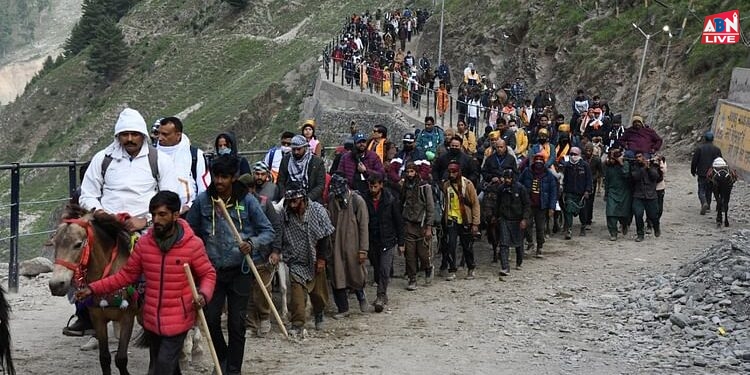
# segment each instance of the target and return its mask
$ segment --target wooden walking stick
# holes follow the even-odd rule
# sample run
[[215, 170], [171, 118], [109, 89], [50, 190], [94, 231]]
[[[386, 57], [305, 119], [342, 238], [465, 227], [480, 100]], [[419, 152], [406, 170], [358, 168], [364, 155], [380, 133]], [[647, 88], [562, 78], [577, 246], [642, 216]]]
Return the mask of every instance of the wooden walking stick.
[[[278, 312], [266, 288], [250, 255], [245, 253], [245, 260], [249, 265], [258, 283], [262, 285], [260, 288], [271, 309], [272, 312], [284, 336], [288, 338], [288, 333]], [[237, 229], [233, 223], [225, 204], [222, 199], [214, 200], [214, 201], [218, 206], [233, 232], [234, 236], [239, 244], [243, 241]]]
[[[215, 367], [216, 373], [218, 375], [222, 375], [222, 372], [219, 360], [213, 344], [203, 309], [201, 308], [197, 308], [200, 329], [207, 342]], [[197, 300], [199, 295], [196, 286], [189, 263], [184, 263], [183, 266], [184, 270], [191, 288], [194, 301]]]

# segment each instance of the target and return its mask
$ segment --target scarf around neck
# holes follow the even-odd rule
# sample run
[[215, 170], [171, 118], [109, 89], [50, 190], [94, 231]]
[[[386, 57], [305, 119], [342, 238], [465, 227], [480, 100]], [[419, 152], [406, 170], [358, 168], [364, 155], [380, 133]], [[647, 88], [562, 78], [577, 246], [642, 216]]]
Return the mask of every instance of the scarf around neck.
[[288, 170], [291, 180], [294, 181], [301, 182], [306, 190], [309, 188], [308, 177], [307, 175], [309, 164], [312, 158], [313, 154], [307, 151], [301, 159], [297, 160], [294, 155], [290, 155], [290, 160], [288, 166]]

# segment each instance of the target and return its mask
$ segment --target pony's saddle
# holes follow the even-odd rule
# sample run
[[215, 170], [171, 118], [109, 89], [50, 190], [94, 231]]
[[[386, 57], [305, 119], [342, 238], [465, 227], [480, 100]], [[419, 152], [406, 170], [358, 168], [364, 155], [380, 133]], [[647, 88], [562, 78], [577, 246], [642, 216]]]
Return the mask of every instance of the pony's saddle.
[[727, 167], [714, 167], [710, 169], [707, 176], [709, 180], [713, 185], [718, 186], [725, 184], [732, 186], [737, 180], [737, 175], [735, 171], [726, 166]]

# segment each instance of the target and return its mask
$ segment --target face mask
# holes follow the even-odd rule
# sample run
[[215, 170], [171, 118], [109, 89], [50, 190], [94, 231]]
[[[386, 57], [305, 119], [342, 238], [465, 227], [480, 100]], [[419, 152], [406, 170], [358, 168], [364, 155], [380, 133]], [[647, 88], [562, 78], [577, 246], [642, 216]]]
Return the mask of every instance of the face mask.
[[540, 145], [541, 144], [546, 144], [548, 141], [548, 139], [546, 138], [539, 138]]
[[544, 163], [539, 161], [532, 163], [532, 169], [535, 171], [542, 171], [544, 168]]
[[452, 148], [448, 150], [448, 154], [452, 156], [455, 156], [459, 154], [460, 150], [458, 149], [452, 149]]
[[221, 148], [218, 150], [218, 154], [221, 155], [229, 155], [231, 153], [232, 149], [230, 148]]
[[578, 163], [581, 159], [581, 156], [579, 155], [572, 155], [570, 158], [572, 163], [574, 164]]
[[283, 154], [287, 154], [288, 153], [292, 150], [290, 146], [281, 146], [280, 148]]

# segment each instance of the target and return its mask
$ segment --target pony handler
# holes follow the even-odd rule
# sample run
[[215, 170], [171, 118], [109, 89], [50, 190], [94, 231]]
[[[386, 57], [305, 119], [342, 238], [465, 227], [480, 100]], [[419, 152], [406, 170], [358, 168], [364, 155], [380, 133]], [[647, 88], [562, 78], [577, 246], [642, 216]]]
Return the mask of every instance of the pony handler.
[[[153, 229], [145, 234], [137, 243], [132, 254], [120, 271], [113, 275], [91, 283], [76, 293], [76, 298], [82, 300], [93, 294], [99, 296], [109, 294], [136, 282], [143, 273], [146, 281], [143, 325], [148, 343], [150, 360], [148, 375], [173, 374], [179, 367], [179, 355], [188, 331], [193, 327], [197, 310], [204, 306], [212, 296], [216, 280], [216, 273], [208, 258], [202, 241], [195, 235], [190, 227], [180, 216], [181, 203], [178, 194], [168, 191], [160, 191], [150, 200], [149, 209], [153, 219]], [[184, 275], [183, 265], [189, 265], [200, 281], [200, 286], [197, 298], [193, 297], [189, 280]], [[100, 342], [100, 348], [106, 348], [105, 342]], [[128, 340], [121, 341], [121, 345], [127, 345]]]

